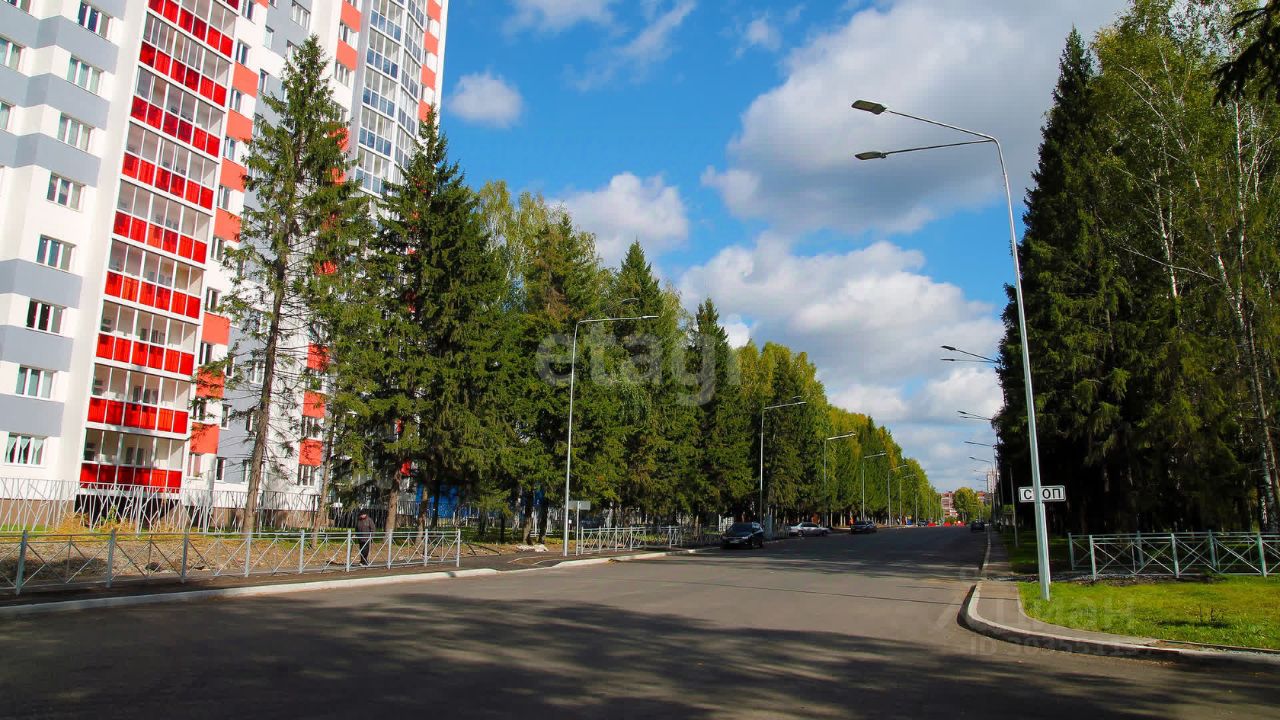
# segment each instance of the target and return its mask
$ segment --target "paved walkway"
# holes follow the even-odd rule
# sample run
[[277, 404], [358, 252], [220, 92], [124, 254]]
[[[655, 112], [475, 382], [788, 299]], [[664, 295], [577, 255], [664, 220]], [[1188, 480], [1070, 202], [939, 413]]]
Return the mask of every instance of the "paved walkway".
[[169, 577], [120, 582], [110, 589], [101, 586], [85, 588], [35, 588], [15, 597], [11, 591], [0, 597], [0, 608], [62, 601], [177, 593], [200, 590], [278, 585], [363, 578], [389, 577], [440, 573], [461, 570], [488, 569], [507, 571], [551, 567], [567, 561], [619, 556], [647, 552], [643, 549], [564, 557], [558, 551], [538, 552], [529, 551], [512, 553], [467, 555], [465, 549], [458, 566], [452, 562], [436, 563], [424, 566], [353, 568], [352, 572], [314, 572], [302, 574], [252, 575], [248, 577], [228, 575], [210, 579], [200, 579], [179, 583]]

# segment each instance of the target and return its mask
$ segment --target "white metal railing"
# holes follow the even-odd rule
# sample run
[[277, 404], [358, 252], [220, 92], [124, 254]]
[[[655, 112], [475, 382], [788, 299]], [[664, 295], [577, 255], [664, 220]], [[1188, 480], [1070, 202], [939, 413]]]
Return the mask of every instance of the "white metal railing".
[[165, 578], [176, 582], [228, 576], [283, 575], [330, 572], [350, 572], [366, 567], [388, 568], [448, 563], [460, 566], [461, 530], [439, 531], [415, 530], [363, 535], [350, 530], [302, 531], [290, 533], [237, 534], [231, 533], [124, 533], [38, 534], [25, 531], [19, 534], [0, 534], [0, 589], [19, 594], [25, 590], [91, 587]]
[[[188, 488], [172, 491], [142, 486], [25, 478], [0, 478], [0, 531], [15, 531], [57, 528], [73, 518], [91, 530], [105, 524], [126, 524], [139, 531], [160, 529], [174, 531], [240, 530], [243, 526], [243, 510], [248, 494], [246, 490], [215, 490]], [[293, 489], [279, 490], [263, 489], [258, 496], [257, 526], [261, 528], [301, 528], [314, 526], [315, 513], [325, 511], [318, 495], [312, 490]]]
[[1208, 532], [1111, 534], [1107, 535], [1068, 535], [1069, 557], [1072, 569], [1087, 571], [1095, 579], [1100, 576], [1167, 575], [1178, 577], [1185, 573], [1197, 571], [1224, 574], [1258, 574], [1265, 577], [1280, 567], [1280, 533]]
[[626, 550], [634, 550], [643, 546], [644, 527], [612, 527], [585, 529], [580, 527], [576, 534], [575, 553], [579, 555]]
[[645, 545], [651, 547], [683, 548], [698, 547], [717, 544], [720, 540], [720, 532], [704, 527], [670, 526], [663, 526], [645, 532]]

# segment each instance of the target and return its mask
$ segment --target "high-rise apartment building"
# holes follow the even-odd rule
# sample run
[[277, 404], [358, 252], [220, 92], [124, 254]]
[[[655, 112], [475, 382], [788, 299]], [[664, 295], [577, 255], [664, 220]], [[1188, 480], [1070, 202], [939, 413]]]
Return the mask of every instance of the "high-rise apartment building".
[[[238, 241], [239, 217], [245, 205], [242, 158], [256, 124], [275, 120], [259, 97], [281, 91], [279, 79], [291, 50], [316, 34], [331, 61], [329, 79], [338, 101], [349, 110], [355, 177], [369, 193], [378, 194], [416, 143], [418, 124], [437, 103], [441, 90], [448, 0], [0, 0], [0, 438], [0, 478], [26, 478], [99, 489], [111, 485], [174, 494], [184, 489], [244, 489], [249, 428], [231, 422], [230, 401], [212, 384], [193, 382], [197, 367], [225, 356], [237, 330], [219, 310], [219, 301], [231, 288], [231, 278], [219, 263], [225, 249]], [[310, 392], [299, 405], [296, 469], [286, 481], [299, 491], [314, 487], [325, 398]], [[252, 385], [256, 369], [250, 365], [239, 376]]]

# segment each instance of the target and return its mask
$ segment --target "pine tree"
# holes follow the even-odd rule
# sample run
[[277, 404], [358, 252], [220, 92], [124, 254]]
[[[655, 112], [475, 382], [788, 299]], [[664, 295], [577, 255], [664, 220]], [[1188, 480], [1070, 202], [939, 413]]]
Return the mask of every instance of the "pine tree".
[[729, 344], [727, 334], [719, 322], [719, 313], [711, 299], [707, 298], [697, 307], [691, 352], [700, 382], [698, 395], [698, 428], [695, 438], [696, 472], [691, 475], [699, 485], [691, 491], [695, 511], [727, 509], [733, 517], [742, 517], [753, 499], [755, 487], [750, 457], [752, 430], [749, 413], [744, 406], [737, 356]]

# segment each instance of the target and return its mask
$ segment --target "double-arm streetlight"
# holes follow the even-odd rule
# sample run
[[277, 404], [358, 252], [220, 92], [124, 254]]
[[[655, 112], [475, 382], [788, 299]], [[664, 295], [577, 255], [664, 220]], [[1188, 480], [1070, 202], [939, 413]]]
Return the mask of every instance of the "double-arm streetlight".
[[576, 349], [579, 329], [586, 324], [654, 319], [658, 317], [657, 315], [642, 315], [640, 316], [593, 318], [579, 320], [575, 325], [571, 356], [570, 394], [566, 456], [566, 473], [564, 497], [564, 514], [562, 518], [563, 532], [563, 556], [568, 557], [569, 535], [569, 509], [572, 448], [573, 414], [576, 364]]
[[[768, 410], [808, 404], [798, 395], [793, 397], [791, 401], [763, 407], [761, 413], [760, 442], [759, 471], [759, 491], [758, 510], [761, 520], [764, 520], [764, 492], [763, 479], [765, 432], [765, 417]], [[767, 531], [772, 536], [772, 526], [770, 521]]]
[[965, 145], [991, 143], [996, 147], [1006, 195], [1010, 242], [1014, 271], [1015, 295], [1026, 399], [1028, 435], [1034, 497], [1039, 581], [1042, 600], [1050, 599], [1050, 575], [1048, 557], [1048, 544], [1043, 505], [1041, 497], [1041, 481], [1029, 345], [1025, 316], [1025, 307], [1016, 230], [1010, 186], [1001, 144], [994, 136], [929, 119], [890, 110], [882, 104], [864, 100], [858, 100], [851, 104], [853, 109], [877, 115], [887, 113], [935, 126], [951, 129], [979, 139], [942, 145], [917, 147], [891, 151], [876, 151], [859, 153], [855, 156], [860, 160], [883, 159], [894, 154]]
[[[1010, 498], [1009, 502], [1011, 507], [1012, 525], [1014, 537], [1015, 547], [1019, 547], [1020, 543], [1019, 538], [1016, 505], [1017, 500], [1015, 496], [1014, 485], [1011, 468], [1008, 473], [1009, 477]], [[963, 441], [967, 444], [991, 448], [993, 453], [993, 458], [995, 455], [995, 445], [988, 444], [971, 441]], [[993, 462], [992, 464], [996, 467], [997, 479], [1000, 474], [1000, 467]], [[998, 482], [996, 491], [999, 498], [1001, 490]]]
[[831, 494], [827, 479], [827, 443], [833, 440], [842, 439], [852, 437], [858, 434], [857, 431], [825, 438], [823, 445], [823, 477], [824, 491], [827, 495], [828, 505], [828, 524], [831, 525], [830, 510], [830, 498]]
[[887, 452], [881, 452], [870, 455], [863, 455], [860, 459], [859, 465], [861, 484], [861, 520], [867, 520], [865, 496], [865, 467], [863, 461], [878, 457], [886, 456]]
[[968, 358], [940, 358], [941, 361], [952, 362], [969, 362], [998, 365], [999, 361], [989, 357], [974, 353], [948, 345], [941, 345], [941, 349], [969, 356]]

